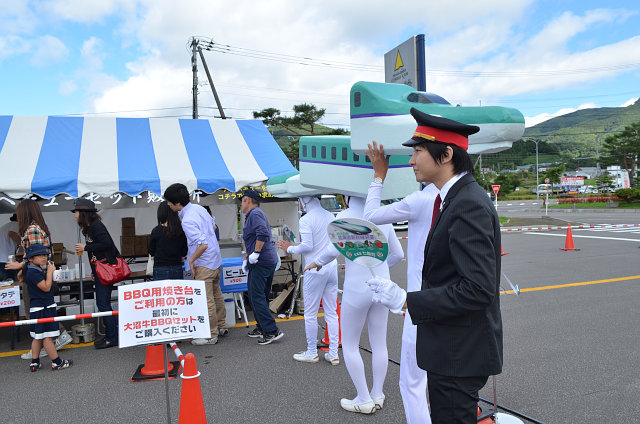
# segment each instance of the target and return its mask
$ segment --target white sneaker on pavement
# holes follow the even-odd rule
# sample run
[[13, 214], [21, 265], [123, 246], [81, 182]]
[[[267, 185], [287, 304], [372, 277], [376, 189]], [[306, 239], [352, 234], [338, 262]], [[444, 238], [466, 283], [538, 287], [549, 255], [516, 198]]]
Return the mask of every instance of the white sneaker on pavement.
[[[27, 353], [21, 354], [21, 359], [28, 360], [32, 359], [32, 352], [30, 349]], [[44, 348], [42, 348], [39, 357], [44, 357], [48, 356]]]
[[328, 352], [324, 354], [324, 356], [325, 360], [332, 364], [333, 366], [338, 365], [340, 364], [340, 360], [338, 355], [334, 356], [330, 355]]
[[193, 345], [212, 345], [217, 343], [218, 341], [218, 337], [214, 337], [209, 339], [203, 338], [197, 338], [192, 340], [191, 343]]
[[55, 346], [56, 350], [60, 350], [63, 347], [69, 344], [73, 341], [72, 337], [69, 335], [67, 331], [62, 332], [60, 335], [55, 341]]
[[343, 398], [340, 402], [341, 407], [347, 411], [361, 413], [366, 414], [370, 414], [374, 413], [377, 409], [375, 404], [373, 400], [358, 403], [355, 399], [352, 400]]
[[378, 397], [373, 397], [372, 395], [372, 399], [374, 403], [377, 410], [379, 410], [383, 408], [384, 403], [385, 399], [385, 395], [383, 393], [382, 396]]
[[297, 361], [311, 363], [316, 363], [319, 361], [319, 357], [317, 353], [313, 354], [306, 351], [302, 351], [304, 352], [300, 352], [293, 355], [293, 359]]

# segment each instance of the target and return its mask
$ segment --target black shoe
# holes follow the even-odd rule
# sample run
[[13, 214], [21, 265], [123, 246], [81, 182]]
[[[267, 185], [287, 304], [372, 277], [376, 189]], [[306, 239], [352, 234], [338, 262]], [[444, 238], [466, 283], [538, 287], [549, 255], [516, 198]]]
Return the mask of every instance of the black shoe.
[[94, 345], [95, 349], [103, 349], [113, 347], [117, 347], [118, 343], [117, 342], [109, 341], [103, 338], [99, 341], [95, 342]]
[[254, 329], [248, 332], [248, 336], [253, 338], [262, 337], [264, 334], [262, 330], [261, 330], [257, 327], [254, 328]]
[[258, 344], [261, 345], [266, 345], [271, 343], [274, 341], [281, 339], [284, 335], [284, 333], [280, 330], [279, 329], [276, 333], [272, 333], [268, 334], [266, 333], [258, 340]]
[[229, 334], [229, 330], [226, 328], [218, 328], [218, 335], [222, 337], [224, 337], [228, 335]]

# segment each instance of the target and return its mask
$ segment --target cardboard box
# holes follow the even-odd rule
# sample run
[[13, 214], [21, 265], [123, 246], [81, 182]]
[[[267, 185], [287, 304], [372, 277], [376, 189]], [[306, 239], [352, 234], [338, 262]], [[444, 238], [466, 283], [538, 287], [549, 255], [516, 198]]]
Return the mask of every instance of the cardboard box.
[[53, 256], [54, 264], [57, 266], [63, 265], [67, 264], [67, 257], [66, 252], [62, 251], [58, 252], [54, 251]]
[[133, 217], [123, 217], [122, 219], [121, 217], [122, 227], [122, 236], [132, 237], [135, 236], [135, 218]]
[[57, 252], [62, 252], [64, 249], [64, 244], [62, 243], [52, 243], [52, 249], [54, 253]]
[[122, 256], [134, 256], [135, 254], [135, 235], [134, 237], [128, 236], [121, 236], [120, 239], [120, 252]]
[[137, 256], [144, 256], [148, 255], [148, 247], [149, 235], [138, 235], [134, 237], [135, 241], [135, 245], [134, 248], [136, 257]]
[[269, 303], [269, 309], [274, 313], [278, 313], [282, 308], [287, 300], [291, 295], [295, 287], [295, 283], [290, 280], [287, 284], [286, 289], [281, 292], [278, 296]]

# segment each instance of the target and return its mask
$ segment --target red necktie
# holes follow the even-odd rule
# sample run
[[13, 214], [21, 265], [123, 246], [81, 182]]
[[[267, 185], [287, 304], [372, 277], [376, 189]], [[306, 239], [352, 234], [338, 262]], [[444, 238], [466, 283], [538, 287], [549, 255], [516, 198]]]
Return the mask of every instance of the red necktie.
[[431, 225], [430, 231], [433, 227], [436, 221], [440, 208], [441, 202], [441, 198], [439, 194], [438, 194], [435, 200], [433, 209]]

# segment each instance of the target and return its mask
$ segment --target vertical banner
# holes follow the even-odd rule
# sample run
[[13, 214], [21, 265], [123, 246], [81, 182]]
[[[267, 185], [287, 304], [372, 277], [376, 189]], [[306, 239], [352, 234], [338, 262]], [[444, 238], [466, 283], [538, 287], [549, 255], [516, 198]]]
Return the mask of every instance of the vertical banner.
[[149, 344], [154, 344], [183, 339], [211, 337], [205, 287], [203, 281], [195, 280], [163, 280], [129, 285], [118, 286], [119, 322], [119, 344], [120, 348]]
[[425, 40], [424, 34], [420, 34], [412, 37], [384, 54], [385, 74], [385, 83], [404, 84], [410, 86], [419, 91], [426, 91]]

